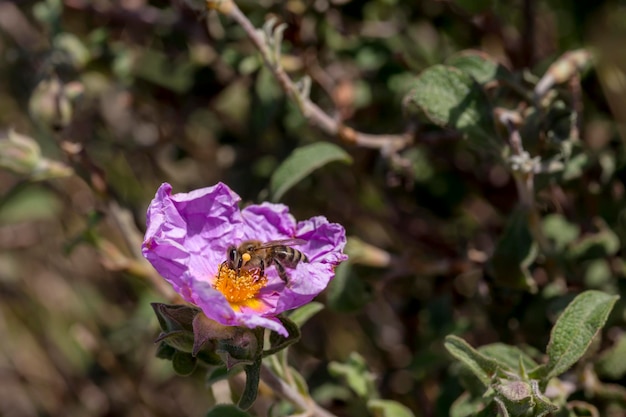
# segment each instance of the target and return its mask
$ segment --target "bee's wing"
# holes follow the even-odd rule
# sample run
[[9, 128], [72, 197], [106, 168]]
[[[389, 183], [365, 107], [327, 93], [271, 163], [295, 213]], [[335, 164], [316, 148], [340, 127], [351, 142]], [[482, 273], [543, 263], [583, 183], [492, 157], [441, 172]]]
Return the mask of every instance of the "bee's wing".
[[303, 239], [293, 238], [291, 239], [277, 240], [266, 242], [259, 246], [254, 249], [256, 250], [265, 249], [277, 246], [296, 246], [305, 244], [307, 242]]

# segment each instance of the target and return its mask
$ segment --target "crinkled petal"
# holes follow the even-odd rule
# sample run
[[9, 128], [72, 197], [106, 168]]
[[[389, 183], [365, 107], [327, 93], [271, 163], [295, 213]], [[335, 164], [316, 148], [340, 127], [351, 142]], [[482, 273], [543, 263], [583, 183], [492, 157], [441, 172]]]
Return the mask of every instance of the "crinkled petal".
[[209, 280], [213, 278], [218, 266], [224, 259], [224, 255], [228, 242], [240, 239], [241, 232], [238, 226], [242, 221], [238, 206], [239, 197], [226, 186], [220, 183], [214, 186], [186, 193], [171, 194], [171, 186], [165, 182], [158, 190], [155, 197], [149, 207], [147, 217], [147, 230], [142, 250], [144, 255], [164, 278], [187, 300], [191, 301], [191, 283], [197, 280]]
[[296, 225], [295, 219], [290, 215], [287, 206], [281, 204], [263, 203], [260, 205], [252, 205], [247, 207], [242, 210], [242, 216], [245, 223], [245, 229], [246, 239], [254, 239], [266, 242], [274, 240], [293, 238], [295, 233]]
[[[323, 217], [315, 217], [297, 224], [285, 205], [266, 203], [248, 206], [240, 212], [238, 208], [239, 197], [224, 184], [220, 183], [214, 186], [172, 196], [170, 184], [162, 184], [148, 210], [147, 232], [142, 250], [144, 255], [164, 278], [188, 301], [198, 305], [208, 317], [224, 325], [246, 326], [252, 328], [259, 326], [268, 328], [286, 336], [288, 332], [275, 316], [286, 310], [298, 307], [308, 302], [323, 290], [334, 275], [334, 267], [347, 257], [342, 253], [345, 242], [345, 231], [342, 226], [329, 222]], [[220, 265], [226, 258], [226, 248], [232, 244], [237, 245], [248, 239], [267, 241], [287, 239], [296, 237], [307, 242], [297, 248], [309, 257], [310, 263], [300, 262], [296, 268], [288, 268], [289, 281], [287, 285], [281, 280], [274, 266], [270, 266], [264, 271], [269, 283], [251, 301], [233, 306], [212, 286]]]
[[298, 307], [309, 302], [322, 291], [326, 288], [329, 282], [334, 276], [334, 270], [336, 265], [348, 257], [342, 252], [346, 242], [345, 230], [341, 225], [334, 223], [329, 223], [325, 217], [319, 216], [298, 223], [296, 237], [306, 240], [306, 244], [299, 248], [309, 257], [309, 263], [299, 263], [296, 268], [290, 271], [290, 282], [280, 294], [275, 313], [278, 313]]

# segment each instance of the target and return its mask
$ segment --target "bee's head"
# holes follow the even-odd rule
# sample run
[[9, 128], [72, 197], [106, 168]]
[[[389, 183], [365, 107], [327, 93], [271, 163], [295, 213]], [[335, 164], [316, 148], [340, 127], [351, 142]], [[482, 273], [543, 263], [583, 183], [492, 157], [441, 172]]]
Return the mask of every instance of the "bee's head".
[[242, 258], [239, 253], [236, 246], [232, 245], [230, 245], [227, 249], [228, 266], [232, 269], [237, 269], [241, 268], [242, 264]]

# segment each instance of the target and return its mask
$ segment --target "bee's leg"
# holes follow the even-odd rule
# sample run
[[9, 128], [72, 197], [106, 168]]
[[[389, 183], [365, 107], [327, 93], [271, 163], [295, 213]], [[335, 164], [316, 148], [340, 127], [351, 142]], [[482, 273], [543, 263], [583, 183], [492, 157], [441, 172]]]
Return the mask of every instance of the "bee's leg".
[[259, 277], [264, 277], [265, 269], [265, 261], [263, 260], [261, 260], [259, 270], [260, 268], [260, 273]]
[[274, 263], [276, 266], [277, 271], [280, 278], [287, 284], [289, 283], [289, 278], [287, 275], [285, 267], [279, 262], [275, 260], [274, 259]]

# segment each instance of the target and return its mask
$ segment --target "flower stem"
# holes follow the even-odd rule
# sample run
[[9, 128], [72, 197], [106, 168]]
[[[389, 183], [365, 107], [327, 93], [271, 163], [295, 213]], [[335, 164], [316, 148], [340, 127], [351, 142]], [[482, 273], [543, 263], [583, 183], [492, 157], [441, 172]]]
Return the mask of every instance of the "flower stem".
[[283, 91], [296, 103], [310, 123], [315, 125], [328, 134], [339, 138], [344, 142], [367, 148], [379, 149], [382, 155], [388, 157], [393, 156], [413, 142], [413, 133], [409, 131], [403, 134], [386, 134], [378, 135], [359, 132], [345, 125], [325, 112], [299, 90], [273, 54], [266, 40], [239, 8], [234, 0], [207, 0], [208, 8], [214, 8], [235, 21], [241, 27], [260, 53], [266, 66], [270, 69]]
[[297, 390], [275, 375], [266, 365], [262, 365], [261, 370], [261, 380], [265, 383], [279, 396], [295, 405], [302, 410], [308, 412], [311, 417], [336, 417], [335, 415], [315, 403], [312, 399], [303, 397]]

